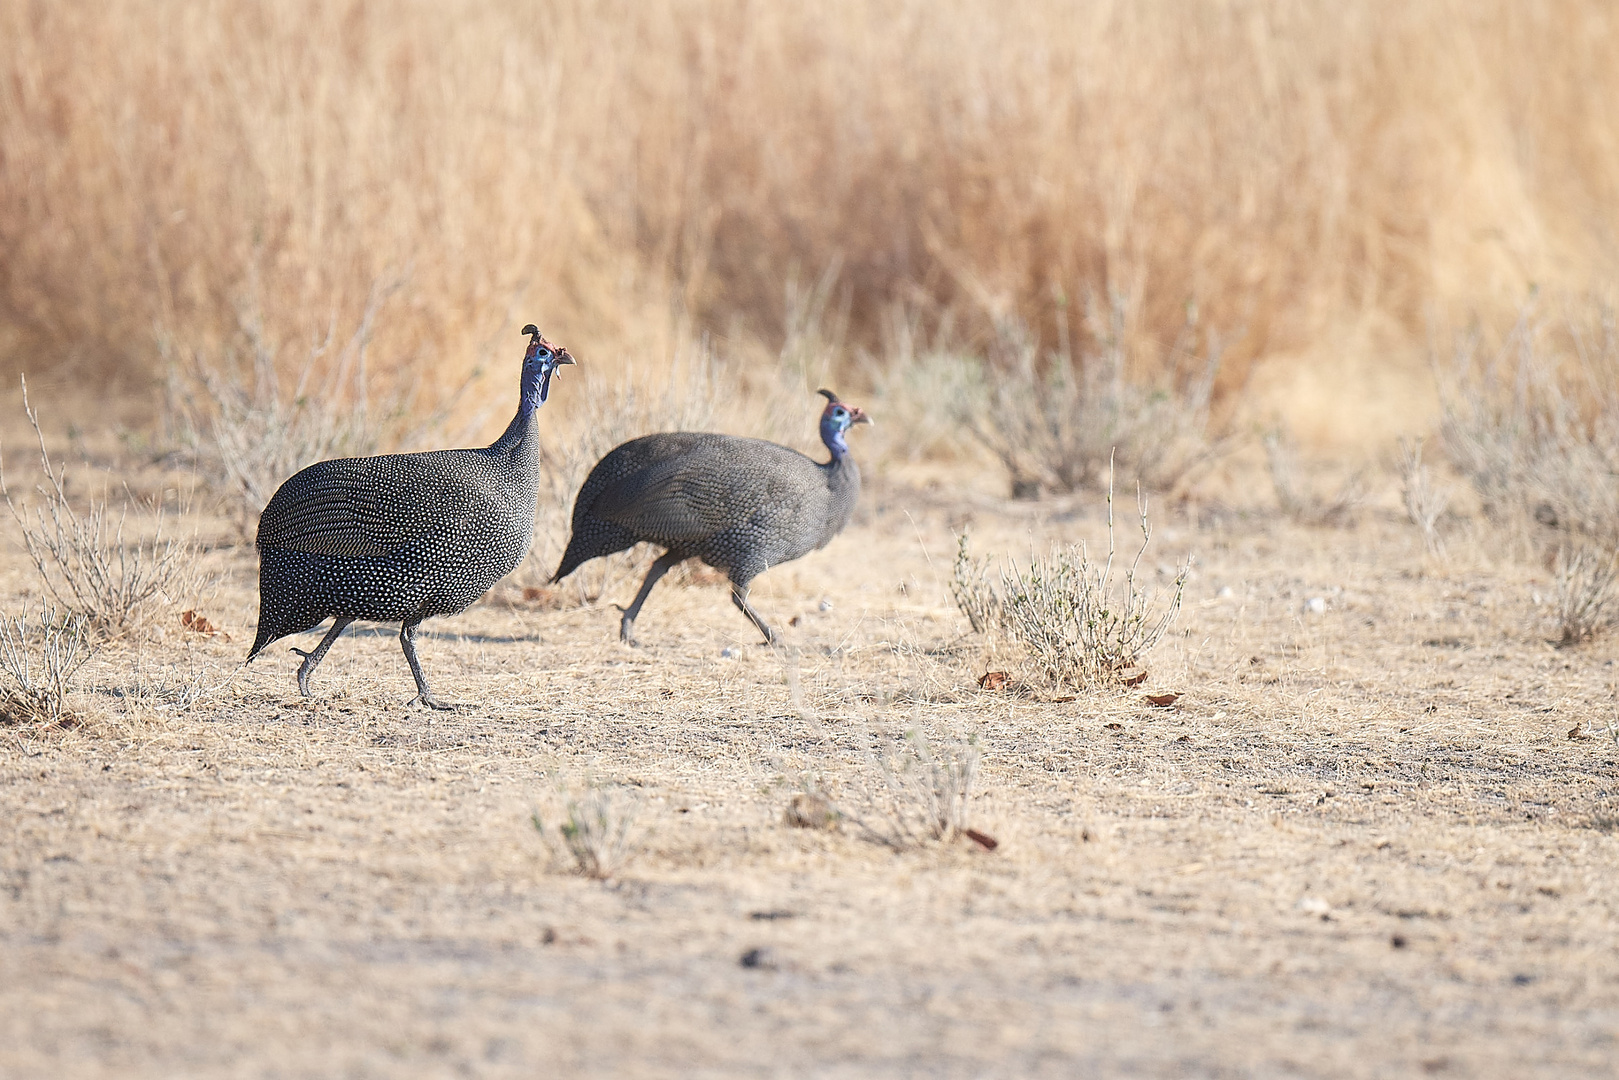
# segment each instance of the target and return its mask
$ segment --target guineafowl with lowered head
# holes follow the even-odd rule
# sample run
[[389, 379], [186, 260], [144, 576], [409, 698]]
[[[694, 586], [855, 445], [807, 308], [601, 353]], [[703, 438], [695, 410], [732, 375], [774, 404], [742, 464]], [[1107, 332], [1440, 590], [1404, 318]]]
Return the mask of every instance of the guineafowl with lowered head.
[[568, 351], [547, 341], [531, 323], [521, 331], [530, 336], [522, 368], [518, 410], [503, 435], [488, 447], [329, 460], [306, 467], [282, 484], [261, 515], [256, 542], [260, 555], [260, 617], [248, 662], [276, 639], [310, 630], [331, 617], [333, 625], [313, 651], [293, 650], [304, 658], [296, 676], [301, 694], [310, 697], [309, 678], [343, 630], [355, 620], [402, 623], [400, 643], [419, 692], [414, 700], [432, 708], [449, 708], [433, 695], [415, 652], [417, 626], [427, 617], [459, 613], [518, 565], [531, 542], [537, 496], [539, 455], [536, 411], [547, 399], [556, 368], [576, 363]]
[[850, 426], [871, 422], [861, 409], [844, 404], [831, 390], [821, 390], [828, 401], [820, 419], [820, 436], [830, 453], [830, 461], [821, 464], [797, 451], [763, 440], [709, 433], [675, 432], [644, 436], [619, 445], [600, 460], [583, 483], [574, 506], [571, 539], [552, 581], [560, 581], [587, 560], [623, 551], [644, 540], [666, 548], [650, 569], [631, 605], [623, 611], [619, 637], [634, 646], [633, 624], [651, 589], [671, 567], [693, 557], [728, 575], [733, 602], [772, 645], [777, 635], [748, 602], [750, 581], [766, 570], [825, 546], [849, 521], [858, 497], [861, 477], [845, 441]]

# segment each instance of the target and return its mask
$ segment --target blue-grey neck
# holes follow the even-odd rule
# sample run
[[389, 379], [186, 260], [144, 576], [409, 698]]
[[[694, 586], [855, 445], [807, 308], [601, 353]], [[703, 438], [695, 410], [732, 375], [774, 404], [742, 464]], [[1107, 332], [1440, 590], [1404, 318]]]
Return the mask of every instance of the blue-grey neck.
[[490, 448], [496, 451], [514, 452], [523, 449], [536, 450], [535, 440], [537, 412], [544, 399], [551, 368], [545, 358], [537, 356], [532, 352], [525, 360], [520, 385], [520, 398], [517, 411], [507, 429]]
[[551, 368], [543, 359], [525, 363], [522, 376], [519, 416], [532, 416], [544, 402]]
[[823, 442], [831, 452], [833, 464], [847, 457], [849, 451], [845, 440], [847, 425], [841, 426], [828, 414], [823, 417], [820, 426], [820, 434]]

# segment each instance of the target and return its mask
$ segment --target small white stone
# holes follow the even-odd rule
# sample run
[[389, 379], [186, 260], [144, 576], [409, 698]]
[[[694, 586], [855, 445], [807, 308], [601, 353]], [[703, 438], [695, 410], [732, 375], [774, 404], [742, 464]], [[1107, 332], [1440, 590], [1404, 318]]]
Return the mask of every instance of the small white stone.
[[740, 649], [732, 646], [727, 646], [720, 652], [720, 657], [724, 659], [733, 659], [738, 657], [742, 654]]
[[1217, 592], [1216, 597], [1222, 599], [1229, 598], [1234, 596], [1234, 590], [1228, 585], [1220, 588]]
[[1324, 613], [1326, 609], [1326, 602], [1324, 598], [1320, 597], [1311, 597], [1306, 600], [1303, 606], [1306, 613], [1318, 615]]
[[819, 604], [819, 610], [823, 612], [832, 610], [833, 606], [832, 602], [828, 598], [823, 598]]
[[1330, 915], [1332, 909], [1330, 904], [1319, 897], [1308, 896], [1303, 898], [1298, 902], [1297, 909], [1301, 912], [1309, 915], [1324, 916]]

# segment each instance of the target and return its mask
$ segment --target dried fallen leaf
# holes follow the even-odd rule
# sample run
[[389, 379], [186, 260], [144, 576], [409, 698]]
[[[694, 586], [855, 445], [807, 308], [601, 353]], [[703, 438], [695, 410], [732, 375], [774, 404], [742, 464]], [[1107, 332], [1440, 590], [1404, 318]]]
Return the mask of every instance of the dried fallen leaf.
[[1010, 681], [1010, 673], [1003, 671], [991, 671], [986, 673], [979, 679], [978, 684], [981, 688], [992, 691], [999, 691], [1005, 689]]
[[202, 634], [212, 634], [217, 633], [217, 628], [205, 617], [193, 610], [187, 610], [180, 615], [180, 621], [183, 628], [190, 632]]
[[963, 830], [963, 835], [981, 846], [986, 850], [993, 851], [998, 848], [999, 842], [991, 836], [978, 830], [970, 828]]
[[1048, 703], [1069, 703], [1077, 700], [1077, 695], [1063, 695], [1046, 699]]
[[1146, 695], [1146, 700], [1154, 706], [1162, 708], [1167, 708], [1173, 705], [1179, 699], [1180, 694], [1176, 692], [1167, 692], [1158, 694], [1150, 694]]
[[537, 586], [527, 586], [522, 589], [521, 594], [523, 602], [534, 605], [542, 610], [559, 610], [564, 606], [563, 595], [560, 589]]
[[1103, 725], [1104, 729], [1109, 730], [1122, 730], [1123, 726], [1122, 723], [1116, 722], [1110, 722]]
[[1137, 666], [1131, 666], [1119, 670], [1118, 677], [1124, 686], [1137, 686], [1146, 680], [1148, 673], [1145, 668]]
[[1587, 740], [1593, 737], [1584, 732], [1580, 723], [1576, 723], [1568, 732], [1568, 738], [1571, 740]]

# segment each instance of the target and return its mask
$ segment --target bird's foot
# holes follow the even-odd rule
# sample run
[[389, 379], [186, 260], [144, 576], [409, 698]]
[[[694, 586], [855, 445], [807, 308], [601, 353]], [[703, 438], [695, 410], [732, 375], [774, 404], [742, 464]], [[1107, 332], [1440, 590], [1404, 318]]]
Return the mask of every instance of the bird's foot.
[[633, 648], [640, 648], [640, 643], [636, 639], [633, 632], [633, 621], [626, 620], [621, 623], [620, 639], [623, 644]]
[[308, 671], [311, 653], [296, 647], [291, 647], [289, 651], [303, 658], [304, 662], [297, 673], [297, 679], [300, 695], [306, 698], [313, 698], [308, 682], [309, 675]]
[[456, 705], [444, 701], [429, 693], [423, 693], [412, 699], [407, 705], [419, 705], [437, 711], [456, 711]]

